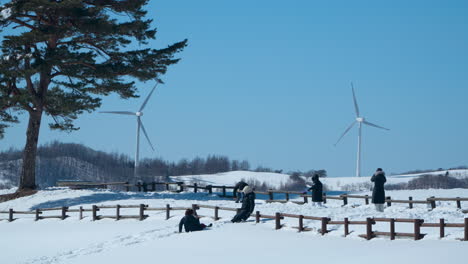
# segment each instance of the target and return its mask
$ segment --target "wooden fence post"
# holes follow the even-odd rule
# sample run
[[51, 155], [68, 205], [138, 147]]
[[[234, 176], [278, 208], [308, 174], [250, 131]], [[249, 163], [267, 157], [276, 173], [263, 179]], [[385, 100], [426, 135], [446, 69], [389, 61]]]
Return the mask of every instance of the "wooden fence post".
[[151, 182], [152, 192], [155, 192], [156, 190], [156, 184], [153, 180], [153, 182]]
[[268, 191], [269, 199], [270, 200], [274, 200], [274, 196], [272, 192], [271, 191], [271, 190]]
[[212, 185], [208, 185], [207, 187], [208, 189], [208, 193], [211, 194], [212, 194]]
[[299, 215], [299, 232], [302, 232], [304, 230], [303, 221], [304, 217], [303, 215]]
[[443, 238], [445, 235], [445, 222], [443, 218], [441, 218], [440, 221], [440, 238]]
[[345, 238], [349, 233], [349, 220], [348, 218], [344, 218], [344, 232]]
[[414, 219], [414, 240], [419, 240], [421, 239], [421, 235], [420, 231], [421, 225], [424, 221], [421, 219]]
[[323, 203], [326, 204], [327, 203], [326, 194], [327, 193], [323, 193]]
[[307, 196], [303, 196], [304, 202], [304, 203], [308, 203], [308, 197]]
[[343, 204], [344, 206], [348, 204], [348, 198], [346, 194], [341, 196], [343, 197]]
[[120, 220], [120, 209], [121, 207], [118, 203], [116, 206], [116, 221]]
[[413, 199], [414, 198], [410, 196], [409, 199], [410, 203], [409, 201], [409, 208], [412, 209], [413, 207], [413, 203], [411, 202]]
[[390, 238], [391, 240], [395, 240], [395, 220], [396, 219], [392, 218], [390, 220]]
[[388, 196], [387, 195], [386, 200], [389, 200], [387, 202], [387, 206], [390, 207], [392, 203], [391, 202], [391, 198], [392, 197]]
[[129, 192], [130, 190], [129, 182], [127, 182], [129, 181], [125, 182], [126, 192]]
[[147, 192], [148, 191], [147, 184], [148, 183], [144, 182], [142, 184], [143, 192]]
[[326, 217], [322, 217], [321, 220], [321, 234], [322, 236], [326, 234], [328, 232], [327, 229], [327, 225], [329, 220], [330, 219]]
[[[222, 196], [225, 197], [226, 195], [226, 186], [222, 186], [222, 194], [223, 192]], [[234, 195], [237, 195], [235, 194], [234, 193], [233, 191], [233, 194]]]
[[276, 214], [275, 212], [275, 229], [277, 230], [281, 228], [281, 214], [277, 212]]
[[183, 182], [181, 182], [177, 185], [179, 185], [179, 192], [183, 192], [184, 191], [184, 187]]
[[256, 223], [259, 223], [260, 221], [260, 211], [256, 211], [255, 220], [256, 218]]
[[141, 221], [145, 219], [144, 210], [145, 210], [145, 206], [144, 204], [140, 204], [139, 211], [139, 220]]
[[194, 193], [197, 193], [198, 189], [198, 184], [196, 183], [194, 183]]
[[39, 217], [40, 211], [41, 210], [37, 209], [35, 211], [35, 221], [41, 220], [40, 219], [40, 215]]
[[167, 183], [165, 183], [166, 189], [166, 191], [169, 191], [169, 184]]
[[138, 193], [139, 192], [143, 191], [141, 190], [142, 188], [141, 189], [142, 185], [139, 181], [137, 184]]
[[214, 220], [216, 221], [220, 219], [219, 216], [219, 207], [217, 206], [215, 206], [214, 211]]
[[61, 220], [63, 220], [67, 217], [66, 213], [68, 209], [68, 207], [62, 207], [61, 212]]
[[14, 213], [13, 209], [10, 208], [9, 211], [9, 217], [8, 221], [11, 222], [14, 220], [13, 215], [13, 211]]
[[457, 208], [460, 209], [461, 209], [461, 201], [458, 199], [461, 197], [455, 197], [457, 198], [456, 202], [457, 204]]
[[366, 239], [369, 240], [373, 237], [372, 228], [372, 219], [370, 218], [366, 218]]
[[79, 220], [82, 220], [83, 218], [83, 208], [84, 207], [80, 206], [79, 211]]
[[369, 196], [367, 195], [365, 195], [365, 204], [368, 205], [369, 203]]
[[427, 198], [428, 202], [430, 203], [431, 209], [435, 209], [436, 208], [436, 204], [435, 200], [430, 199], [432, 198], [436, 198], [433, 196], [429, 197], [431, 198]]
[[170, 217], [170, 209], [171, 209], [169, 204], [166, 204], [166, 219], [167, 221]]
[[98, 220], [97, 213], [97, 207], [98, 206], [94, 205], [92, 207], [92, 219], [93, 221]]
[[289, 194], [287, 191], [285, 194], [286, 201], [289, 201]]
[[465, 218], [464, 221], [464, 241], [468, 241], [468, 218]]

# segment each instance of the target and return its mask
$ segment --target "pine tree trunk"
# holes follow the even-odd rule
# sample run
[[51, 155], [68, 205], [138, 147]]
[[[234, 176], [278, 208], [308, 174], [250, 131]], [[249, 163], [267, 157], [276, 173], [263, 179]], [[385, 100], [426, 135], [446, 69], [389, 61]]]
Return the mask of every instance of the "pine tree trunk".
[[33, 112], [30, 112], [26, 143], [23, 153], [23, 162], [21, 175], [19, 187], [19, 190], [32, 189], [36, 189], [35, 176], [36, 154], [37, 154], [38, 140], [40, 130], [42, 111], [37, 111]]

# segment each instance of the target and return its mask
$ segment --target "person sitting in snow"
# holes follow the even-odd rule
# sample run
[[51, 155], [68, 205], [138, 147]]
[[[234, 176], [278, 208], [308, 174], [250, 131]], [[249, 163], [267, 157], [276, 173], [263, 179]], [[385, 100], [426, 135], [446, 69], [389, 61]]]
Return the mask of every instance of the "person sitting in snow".
[[374, 203], [377, 211], [382, 212], [384, 211], [385, 195], [384, 185], [386, 181], [386, 179], [384, 171], [380, 168], [379, 167], [371, 178], [371, 182], [374, 182], [374, 186], [372, 196], [372, 203]]
[[237, 196], [236, 203], [237, 203], [241, 202], [242, 204], [244, 195], [242, 192], [242, 190], [249, 185], [245, 182], [241, 180], [241, 181], [237, 183], [234, 187], [233, 193], [236, 198]]
[[244, 187], [242, 191], [244, 195], [242, 206], [239, 211], [239, 213], [235, 215], [231, 222], [237, 222], [246, 221], [250, 216], [254, 210], [255, 206], [255, 200], [256, 196], [251, 187], [247, 185], [247, 186]]
[[[200, 231], [206, 228], [208, 226], [204, 224], [201, 224], [199, 219], [198, 217], [194, 215], [194, 210], [192, 209], [187, 209], [185, 213], [185, 215], [181, 220], [179, 224], [179, 233], [183, 232], [182, 231], [182, 228], [184, 225], [186, 233], [187, 232]], [[212, 225], [211, 223], [208, 227], [209, 227], [213, 226]]]
[[323, 186], [319, 179], [319, 175], [318, 174], [314, 174], [314, 175], [312, 178], [313, 184], [308, 190], [308, 191], [312, 191], [312, 201], [314, 205], [322, 206], [323, 198]]

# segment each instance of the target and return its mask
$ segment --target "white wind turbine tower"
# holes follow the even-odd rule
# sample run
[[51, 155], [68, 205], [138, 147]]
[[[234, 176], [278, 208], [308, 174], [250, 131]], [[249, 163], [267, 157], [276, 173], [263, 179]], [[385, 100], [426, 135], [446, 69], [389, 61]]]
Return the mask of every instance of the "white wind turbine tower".
[[140, 136], [140, 129], [142, 130], [149, 144], [153, 151], [155, 150], [151, 142], [147, 133], [141, 120], [141, 116], [143, 116], [143, 111], [150, 98], [154, 91], [158, 83], [156, 83], [156, 84], [151, 91], [144, 101], [140, 108], [137, 112], [125, 111], [102, 111], [98, 113], [107, 113], [112, 114], [127, 115], [136, 116], [137, 118], [137, 123], [136, 144], [135, 163], [134, 172], [134, 179], [138, 179], [139, 154]]
[[338, 143], [347, 133], [357, 122], [359, 126], [358, 138], [358, 142], [357, 161], [356, 176], [359, 177], [361, 176], [361, 148], [362, 128], [362, 124], [364, 124], [378, 128], [386, 130], [391, 130], [366, 121], [364, 117], [360, 116], [359, 108], [357, 102], [354, 90], [353, 83], [351, 83], [351, 86], [353, 95], [354, 107], [355, 105], [356, 118], [348, 128], [347, 128], [334, 145], [336, 146]]

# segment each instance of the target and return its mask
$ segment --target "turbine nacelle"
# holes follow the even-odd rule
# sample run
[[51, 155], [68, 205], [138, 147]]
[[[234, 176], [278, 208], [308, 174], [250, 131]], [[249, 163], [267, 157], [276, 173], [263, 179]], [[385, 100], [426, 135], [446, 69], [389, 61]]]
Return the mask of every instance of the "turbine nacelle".
[[357, 117], [356, 120], [358, 122], [364, 122], [365, 119], [362, 117]]
[[143, 112], [136, 112], [136, 116], [140, 117], [143, 116]]

